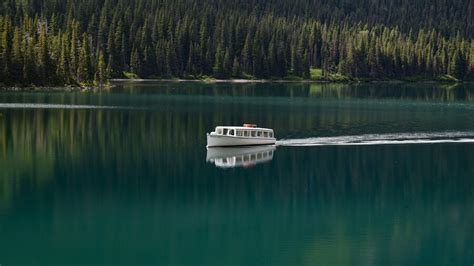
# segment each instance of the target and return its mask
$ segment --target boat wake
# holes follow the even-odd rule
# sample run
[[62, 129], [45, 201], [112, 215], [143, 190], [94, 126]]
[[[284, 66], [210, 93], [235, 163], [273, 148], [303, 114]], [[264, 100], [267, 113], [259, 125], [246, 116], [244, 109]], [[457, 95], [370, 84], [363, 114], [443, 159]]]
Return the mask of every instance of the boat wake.
[[291, 146], [295, 147], [300, 146], [345, 146], [368, 145], [386, 145], [409, 144], [454, 143], [474, 143], [474, 132], [435, 132], [433, 133], [407, 133], [385, 134], [371, 134], [346, 136], [322, 137], [295, 139], [284, 139], [277, 141], [276, 146]]

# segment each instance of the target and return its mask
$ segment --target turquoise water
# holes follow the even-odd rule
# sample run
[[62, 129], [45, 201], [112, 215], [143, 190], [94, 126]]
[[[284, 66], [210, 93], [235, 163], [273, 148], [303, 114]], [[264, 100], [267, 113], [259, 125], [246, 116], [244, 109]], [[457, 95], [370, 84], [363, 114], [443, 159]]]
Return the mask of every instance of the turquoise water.
[[[176, 83], [120, 83], [110, 91], [94, 92], [0, 92], [0, 265], [39, 264], [255, 265], [472, 265], [474, 261], [474, 142], [474, 85], [406, 85], [372, 84], [356, 85], [260, 84], [247, 85]], [[205, 134], [218, 125], [239, 125], [245, 122], [273, 128], [279, 140], [276, 147], [265, 147], [261, 149], [207, 150]]]

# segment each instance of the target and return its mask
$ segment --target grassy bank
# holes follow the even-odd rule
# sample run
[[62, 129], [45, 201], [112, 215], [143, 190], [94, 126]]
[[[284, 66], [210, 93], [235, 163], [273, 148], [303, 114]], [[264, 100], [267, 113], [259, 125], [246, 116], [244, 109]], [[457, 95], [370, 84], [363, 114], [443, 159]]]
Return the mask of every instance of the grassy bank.
[[[407, 76], [392, 78], [355, 78], [337, 73], [324, 74], [322, 70], [323, 69], [313, 68], [310, 71], [310, 78], [305, 78], [297, 76], [289, 75], [283, 78], [275, 77], [260, 79], [250, 75], [243, 75], [239, 77], [235, 77], [223, 79], [209, 76], [195, 76], [195, 75], [183, 77], [174, 77], [170, 76], [164, 77], [155, 77], [144, 79], [140, 78], [137, 74], [128, 72], [123, 73], [123, 79], [113, 79], [113, 81], [123, 81], [127, 80], [134, 81], [150, 81], [173, 82], [197, 82], [220, 83], [250, 83], [273, 82], [323, 82], [340, 83], [363, 82], [442, 82], [451, 83], [464, 82], [450, 75], [444, 75], [436, 77], [420, 76]], [[463, 80], [466, 81], [473, 81], [471, 80]]]

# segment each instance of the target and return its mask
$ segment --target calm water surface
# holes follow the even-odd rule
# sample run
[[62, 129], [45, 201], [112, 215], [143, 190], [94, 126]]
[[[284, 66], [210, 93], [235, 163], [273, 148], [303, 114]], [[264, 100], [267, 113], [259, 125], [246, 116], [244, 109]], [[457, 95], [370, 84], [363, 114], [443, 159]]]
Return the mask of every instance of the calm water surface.
[[[185, 83], [123, 83], [108, 92], [0, 92], [0, 264], [91, 264], [228, 265], [473, 265], [474, 258], [474, 85], [322, 85], [296, 84], [212, 85]], [[205, 134], [218, 125], [239, 125], [248, 122], [275, 129], [279, 145], [260, 149], [206, 150]]]

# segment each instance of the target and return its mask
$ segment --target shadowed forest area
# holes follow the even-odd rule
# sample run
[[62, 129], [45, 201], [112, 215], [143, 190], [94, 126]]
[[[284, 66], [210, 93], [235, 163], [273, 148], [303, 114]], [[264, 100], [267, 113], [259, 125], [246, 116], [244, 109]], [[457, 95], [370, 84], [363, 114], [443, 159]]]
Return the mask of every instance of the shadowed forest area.
[[473, 20], [474, 0], [397, 0], [342, 0], [338, 1], [322, 0], [238, 0], [133, 0], [4, 0], [0, 5], [0, 85], [94, 85], [105, 83], [108, 78], [261, 78], [308, 79], [341, 81], [353, 79], [461, 80], [474, 79], [474, 24]]

